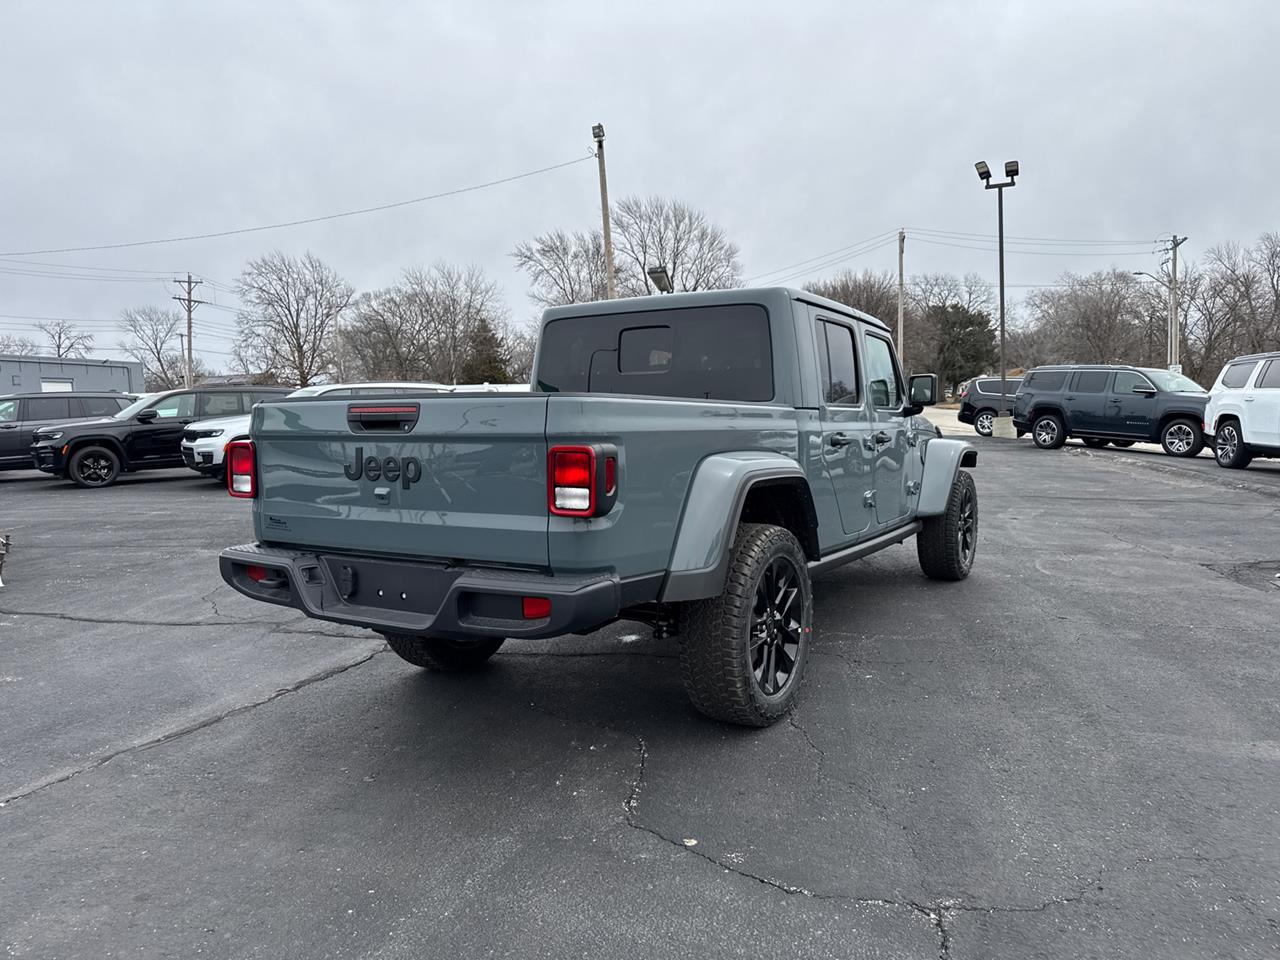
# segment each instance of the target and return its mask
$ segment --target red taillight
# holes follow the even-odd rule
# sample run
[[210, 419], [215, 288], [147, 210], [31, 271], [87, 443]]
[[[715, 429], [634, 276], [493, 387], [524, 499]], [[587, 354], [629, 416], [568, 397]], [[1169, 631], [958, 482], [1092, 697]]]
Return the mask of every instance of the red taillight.
[[548, 476], [549, 482], [549, 510], [553, 515], [576, 517], [591, 517], [595, 508], [595, 474], [596, 460], [594, 448], [588, 447], [565, 447], [553, 447], [549, 452]]
[[247, 576], [254, 582], [260, 582], [266, 579], [268, 575], [268, 571], [264, 567], [255, 565], [248, 565], [245, 571]]
[[228, 491], [231, 496], [241, 498], [254, 498], [257, 492], [255, 448], [252, 441], [234, 441], [225, 446], [224, 461]]
[[522, 610], [524, 619], [534, 620], [548, 618], [551, 612], [551, 599], [543, 597], [522, 597]]

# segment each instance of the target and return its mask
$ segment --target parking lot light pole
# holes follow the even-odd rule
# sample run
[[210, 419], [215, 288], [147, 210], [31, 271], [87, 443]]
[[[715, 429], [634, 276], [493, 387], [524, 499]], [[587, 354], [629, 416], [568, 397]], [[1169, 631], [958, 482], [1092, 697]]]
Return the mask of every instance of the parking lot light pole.
[[992, 182], [990, 169], [985, 162], [980, 161], [975, 164], [977, 174], [987, 190], [995, 189], [998, 194], [999, 306], [999, 359], [1001, 374], [1001, 391], [1000, 418], [1006, 418], [1011, 415], [1007, 405], [1007, 380], [1005, 350], [1005, 332], [1006, 328], [1005, 305], [1004, 237], [1003, 230], [1003, 189], [1014, 186], [1019, 172], [1019, 163], [1015, 160], [1005, 162], [1004, 172], [1007, 179], [1002, 182]]

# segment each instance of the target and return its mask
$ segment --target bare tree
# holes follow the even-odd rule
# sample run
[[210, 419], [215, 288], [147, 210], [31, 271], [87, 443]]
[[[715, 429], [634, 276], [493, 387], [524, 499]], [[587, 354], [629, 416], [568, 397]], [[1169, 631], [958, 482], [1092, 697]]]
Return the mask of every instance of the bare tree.
[[531, 378], [538, 333], [536, 328], [515, 328], [509, 325], [503, 334], [509, 359], [508, 370], [512, 382], [530, 382]]
[[739, 248], [728, 239], [722, 228], [712, 222], [702, 213], [676, 200], [653, 196], [648, 198], [626, 197], [611, 210], [619, 291], [627, 297], [656, 293], [647, 274], [649, 267], [666, 266], [676, 292], [737, 287], [741, 285], [741, 267], [738, 260]]
[[897, 278], [887, 271], [875, 272], [867, 269], [857, 274], [850, 270], [844, 270], [834, 276], [805, 284], [804, 289], [871, 315], [887, 323], [892, 319], [896, 322], [898, 292]]
[[528, 274], [531, 283], [530, 298], [537, 304], [544, 307], [606, 299], [607, 287], [602, 235], [600, 231], [588, 232], [576, 231], [571, 234], [558, 230], [517, 245], [512, 254], [518, 268]]
[[9, 334], [0, 334], [0, 355], [19, 356], [32, 356], [36, 354], [37, 346], [35, 342], [29, 339]]
[[310, 385], [330, 368], [333, 358], [333, 337], [341, 317], [353, 301], [353, 289], [329, 267], [309, 252], [298, 258], [277, 251], [250, 261], [236, 281], [236, 294], [244, 305], [237, 318], [240, 340], [233, 352], [237, 364], [247, 372], [272, 373], [279, 381], [300, 386]]
[[70, 322], [61, 320], [36, 323], [36, 328], [45, 334], [55, 358], [83, 358], [93, 350], [93, 334], [81, 331]]
[[143, 366], [145, 386], [150, 390], [167, 390], [183, 384], [185, 374], [185, 358], [180, 348], [178, 332], [185, 318], [177, 312], [150, 306], [123, 310], [119, 324], [121, 330], [129, 339], [120, 342], [120, 349]]

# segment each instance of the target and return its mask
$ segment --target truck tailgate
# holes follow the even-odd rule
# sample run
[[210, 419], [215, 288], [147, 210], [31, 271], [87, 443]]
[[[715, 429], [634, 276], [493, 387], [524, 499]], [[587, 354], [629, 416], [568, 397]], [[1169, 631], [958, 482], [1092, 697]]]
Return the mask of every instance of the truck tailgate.
[[255, 531], [263, 542], [322, 549], [420, 558], [472, 560], [526, 566], [548, 565], [545, 419], [546, 395], [472, 395], [360, 399], [299, 399], [258, 405], [250, 434], [255, 442], [260, 490], [255, 506]]

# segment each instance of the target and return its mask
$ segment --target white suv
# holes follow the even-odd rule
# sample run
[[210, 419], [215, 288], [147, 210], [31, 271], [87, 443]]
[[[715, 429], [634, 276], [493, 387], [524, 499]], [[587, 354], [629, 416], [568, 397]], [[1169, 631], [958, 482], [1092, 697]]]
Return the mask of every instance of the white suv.
[[1231, 361], [1223, 368], [1212, 388], [1205, 414], [1204, 431], [1214, 437], [1215, 458], [1221, 467], [1245, 468], [1254, 457], [1280, 457], [1280, 352], [1243, 356]]
[[[191, 424], [184, 430], [181, 448], [185, 465], [200, 473], [221, 480], [223, 476], [223, 459], [227, 444], [234, 440], [248, 439], [251, 419], [251, 413], [235, 416], [199, 421]], [[435, 383], [381, 382], [377, 383], [334, 384], [317, 385], [301, 388], [291, 393], [290, 397], [328, 396], [335, 397], [376, 396], [422, 391], [443, 392], [458, 389]]]

